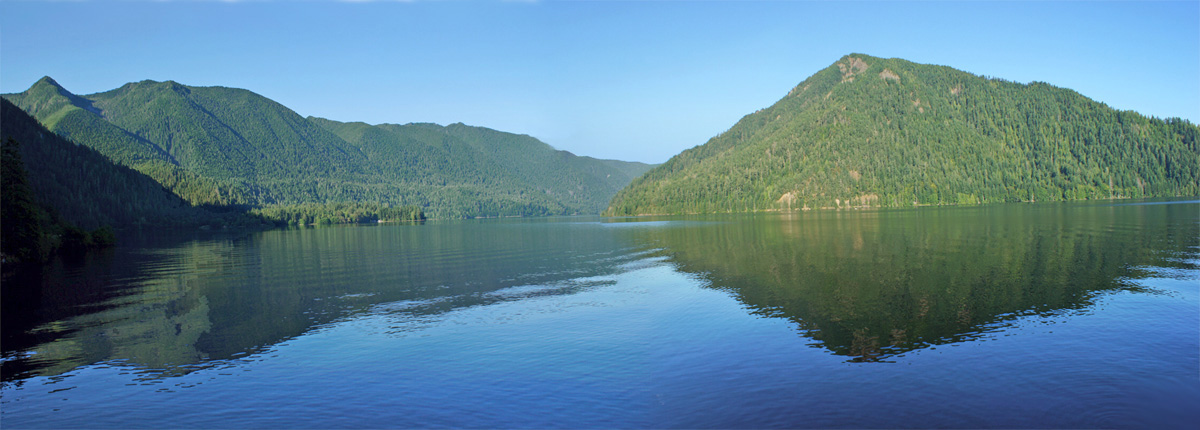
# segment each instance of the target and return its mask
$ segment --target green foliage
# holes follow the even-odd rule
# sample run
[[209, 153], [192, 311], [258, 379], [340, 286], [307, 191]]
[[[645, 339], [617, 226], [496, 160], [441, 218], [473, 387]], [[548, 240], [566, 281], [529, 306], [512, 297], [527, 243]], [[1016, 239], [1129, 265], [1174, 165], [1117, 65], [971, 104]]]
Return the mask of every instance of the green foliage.
[[24, 93], [4, 95], [5, 97], [39, 120], [47, 128], [69, 139], [79, 136], [86, 139], [89, 146], [122, 164], [130, 164], [150, 160], [173, 162], [170, 157], [151, 143], [106, 121], [91, 101], [74, 95], [64, 89], [48, 77], [44, 77]]
[[384, 124], [346, 123], [310, 117], [311, 121], [331, 131], [356, 147], [382, 172], [386, 184], [398, 190], [406, 198], [395, 203], [420, 205], [430, 208], [438, 217], [525, 216], [560, 215], [600, 212], [614, 193], [651, 166], [643, 164], [580, 157], [565, 151], [559, 151], [532, 137], [459, 124], [444, 127], [433, 124]]
[[[109, 159], [89, 147], [77, 145], [46, 129], [29, 115], [6, 100], [0, 100], [0, 133], [5, 142], [5, 196], [12, 199], [14, 207], [35, 207], [41, 214], [42, 235], [56, 236], [59, 226], [77, 226], [81, 229], [96, 229], [104, 226], [123, 227], [139, 225], [190, 226], [205, 224], [232, 225], [252, 225], [260, 223], [256, 219], [240, 214], [237, 208], [217, 210], [194, 206], [167, 190], [159, 183], [139, 171], [115, 164]], [[22, 234], [37, 235], [26, 221], [14, 221], [11, 225], [21, 224], [25, 227], [14, 227], [14, 236], [5, 235], [5, 241]], [[101, 230], [99, 243], [110, 243], [111, 230]], [[72, 236], [84, 240], [80, 243], [97, 242], [96, 234]], [[13, 220], [25, 220], [24, 215], [14, 215]], [[4, 220], [6, 230], [10, 219], [6, 213]], [[22, 197], [22, 187], [28, 190], [27, 197]], [[10, 195], [7, 191], [11, 185], [15, 191]], [[18, 173], [26, 174], [20, 179]]]
[[1200, 129], [1183, 119], [1162, 120], [1112, 109], [1070, 90], [1036, 82], [1028, 85], [981, 77], [945, 67], [852, 54], [807, 79], [774, 105], [744, 117], [729, 130], [647, 172], [615, 196], [606, 212], [613, 215], [732, 212], [875, 206], [899, 206], [1193, 195], [1200, 194]]
[[93, 245], [99, 247], [106, 247], [114, 245], [116, 242], [116, 236], [114, 230], [109, 226], [103, 226], [90, 232], [90, 235]]
[[[89, 232], [56, 217], [57, 213], [53, 207], [42, 207], [34, 197], [30, 187], [24, 162], [21, 155], [20, 144], [11, 137], [4, 139], [0, 164], [2, 171], [0, 183], [0, 237], [4, 262], [37, 262], [45, 260], [51, 253], [59, 249], [76, 250], [112, 246], [116, 243], [115, 232], [106, 225]], [[15, 108], [8, 104], [4, 109]]]
[[96, 150], [118, 163], [141, 172], [193, 205], [257, 207], [263, 209], [298, 205], [373, 202], [388, 206], [418, 206], [441, 218], [555, 215], [600, 212], [614, 193], [650, 167], [646, 164], [593, 159], [559, 151], [531, 137], [458, 124], [443, 127], [431, 124], [383, 125], [374, 126], [303, 117], [277, 103], [249, 91], [219, 87], [191, 87], [172, 82], [141, 81], [114, 90], [78, 97], [45, 77], [24, 93], [4, 96], [32, 114], [54, 132]]
[[420, 207], [414, 206], [391, 207], [385, 204], [375, 203], [334, 203], [328, 204], [309, 203], [292, 205], [274, 205], [252, 210], [251, 213], [265, 220], [279, 224], [300, 226], [320, 224], [378, 222], [401, 221], [422, 221], [426, 219], [424, 212]]
[[48, 251], [42, 245], [43, 232], [41, 226], [41, 218], [45, 217], [44, 213], [35, 203], [28, 185], [23, 162], [18, 148], [19, 144], [10, 138], [3, 141], [2, 156], [0, 161], [0, 213], [0, 242], [5, 261], [37, 261], [42, 259]]
[[93, 247], [94, 243], [89, 232], [74, 226], [66, 226], [62, 229], [61, 236], [61, 247], [70, 250], [81, 250]]

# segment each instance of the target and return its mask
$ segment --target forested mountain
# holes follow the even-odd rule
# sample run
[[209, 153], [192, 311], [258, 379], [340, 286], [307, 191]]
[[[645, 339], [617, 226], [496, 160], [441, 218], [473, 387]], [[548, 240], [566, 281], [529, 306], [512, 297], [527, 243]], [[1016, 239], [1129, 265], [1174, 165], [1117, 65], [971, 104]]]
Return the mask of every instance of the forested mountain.
[[460, 125], [446, 127], [424, 124], [370, 126], [302, 117], [286, 107], [250, 91], [220, 87], [193, 87], [171, 82], [145, 81], [127, 84], [115, 90], [83, 96], [72, 94], [47, 76], [22, 93], [3, 95], [56, 133], [101, 152], [115, 162], [145, 174], [194, 205], [261, 207], [265, 213], [293, 214], [352, 203], [378, 208], [417, 206], [438, 217], [456, 217], [598, 213], [615, 192], [650, 166], [581, 157], [555, 149], [533, 138]]
[[[471, 210], [484, 214], [515, 215], [539, 215], [573, 213], [599, 213], [616, 192], [650, 167], [644, 164], [580, 157], [566, 151], [560, 151], [530, 136], [507, 133], [485, 128], [454, 124], [444, 127], [434, 124], [385, 124], [345, 123], [319, 118], [308, 118], [349, 142], [394, 183], [403, 184], [430, 202], [430, 207], [452, 207], [451, 216], [472, 216]], [[477, 207], [456, 207], [456, 201], [476, 201]]]
[[6, 100], [0, 99], [0, 139], [4, 146], [4, 173], [3, 186], [4, 202], [4, 254], [26, 260], [44, 258], [48, 252], [73, 235], [85, 241], [90, 240], [81, 229], [92, 230], [106, 226], [155, 225], [257, 224], [260, 220], [234, 211], [220, 212], [201, 207], [195, 207], [164, 188], [150, 177], [127, 167], [117, 165], [95, 150], [75, 144], [45, 128], [25, 112]]
[[1023, 84], [977, 76], [950, 68], [851, 54], [803, 81], [773, 105], [744, 117], [729, 130], [649, 171], [615, 196], [606, 212], [615, 215], [723, 212], [874, 206], [897, 206], [1191, 195], [1200, 194], [1200, 151], [1197, 126], [1180, 119], [1161, 120], [1114, 109], [1069, 90], [1038, 82]]

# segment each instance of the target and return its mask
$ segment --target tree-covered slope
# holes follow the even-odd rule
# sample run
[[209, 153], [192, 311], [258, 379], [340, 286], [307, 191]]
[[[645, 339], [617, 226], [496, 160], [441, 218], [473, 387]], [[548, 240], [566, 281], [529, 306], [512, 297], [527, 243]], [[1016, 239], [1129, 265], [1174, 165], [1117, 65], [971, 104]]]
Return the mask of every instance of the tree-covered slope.
[[72, 94], [47, 76], [23, 93], [4, 95], [56, 133], [94, 149], [120, 164], [142, 172], [192, 204], [258, 207], [281, 213], [322, 205], [358, 203], [381, 207], [419, 206], [434, 217], [457, 217], [599, 213], [614, 193], [649, 167], [643, 164], [591, 159], [556, 150], [534, 138], [463, 125], [444, 127], [431, 124], [385, 125], [373, 126], [302, 117], [286, 107], [247, 90], [218, 87], [193, 87], [171, 82], [141, 81], [106, 92], [82, 96]]
[[105, 226], [121, 227], [136, 225], [192, 225], [212, 223], [255, 222], [252, 218], [230, 213], [220, 213], [191, 205], [146, 175], [127, 167], [118, 165], [91, 148], [76, 144], [44, 128], [39, 122], [7, 100], [0, 99], [0, 140], [16, 152], [16, 157], [24, 171], [12, 176], [22, 176], [32, 203], [40, 209], [44, 218], [38, 221], [48, 229], [59, 223], [90, 229]]
[[[191, 87], [172, 82], [143, 81], [127, 84], [115, 90], [86, 96], [112, 124], [157, 144], [184, 168], [207, 177], [244, 182], [272, 188], [270, 183], [289, 180], [297, 175], [355, 180], [363, 171], [363, 157], [337, 137], [276, 102], [246, 90], [217, 87]], [[273, 197], [282, 201], [293, 200], [306, 192], [298, 191]]]
[[[393, 181], [414, 189], [412, 193], [427, 198], [431, 207], [448, 206], [453, 216], [470, 216], [476, 213], [506, 216], [599, 213], [618, 190], [652, 166], [644, 164], [580, 157], [565, 151], [560, 151], [532, 137], [458, 124], [443, 127], [435, 124], [390, 124], [370, 125], [359, 122], [345, 123], [310, 116], [312, 121], [326, 128], [352, 144]], [[464, 206], [456, 200], [472, 203]]]
[[[486, 154], [498, 165], [518, 178], [554, 193], [567, 193], [588, 204], [605, 195], [612, 195], [651, 167], [645, 164], [578, 156], [566, 151], [556, 150], [549, 145], [527, 135], [512, 134], [481, 127], [473, 127], [458, 123], [446, 127], [446, 132]], [[598, 208], [597, 213], [607, 205], [606, 200]]]
[[93, 148], [117, 163], [137, 170], [150, 176], [167, 188], [195, 204], [251, 204], [251, 194], [244, 185], [203, 176], [184, 167], [158, 144], [114, 124], [103, 116], [113, 112], [104, 112], [95, 106], [92, 100], [72, 94], [49, 77], [44, 77], [23, 93], [5, 94], [4, 98], [8, 99], [40, 121], [46, 128], [77, 143]]
[[24, 93], [4, 95], [5, 97], [39, 120], [47, 128], [69, 139], [76, 135], [87, 140], [91, 146], [123, 164], [131, 165], [147, 161], [161, 161], [174, 163], [170, 156], [152, 143], [111, 123], [103, 118], [99, 109], [94, 106], [92, 101], [72, 94], [49, 77], [43, 77]]
[[1195, 195], [1200, 193], [1200, 129], [1185, 120], [1148, 118], [1134, 112], [1118, 111], [1075, 92], [1043, 83], [1022, 84], [982, 77], [945, 67], [851, 54], [800, 83], [776, 104], [744, 117], [729, 130], [649, 171], [615, 196], [606, 213], [617, 215], [664, 213], [730, 212], [787, 209], [1062, 200], [1096, 198]]

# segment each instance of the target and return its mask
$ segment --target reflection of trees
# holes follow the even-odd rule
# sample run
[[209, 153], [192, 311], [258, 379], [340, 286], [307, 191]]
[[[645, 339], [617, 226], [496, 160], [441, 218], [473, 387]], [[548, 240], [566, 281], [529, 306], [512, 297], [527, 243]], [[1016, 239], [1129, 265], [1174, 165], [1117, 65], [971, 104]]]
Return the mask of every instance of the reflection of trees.
[[[1105, 207], [1072, 205], [1023, 205], [958, 209], [872, 212], [826, 212], [723, 219], [723, 223], [668, 223], [639, 228], [558, 222], [496, 222], [270, 231], [235, 240], [189, 241], [136, 250], [122, 249], [89, 255], [79, 262], [48, 268], [34, 280], [4, 279], [4, 381], [61, 374], [82, 365], [109, 361], [148, 370], [144, 377], [170, 376], [260, 351], [321, 326], [364, 313], [422, 317], [490, 303], [544, 295], [567, 294], [611, 282], [605, 278], [636, 257], [630, 250], [661, 247], [679, 270], [704, 275], [713, 287], [726, 289], [759, 315], [788, 318], [826, 349], [860, 360], [874, 360], [925, 346], [969, 338], [994, 323], [1018, 315], [1087, 307], [1097, 292], [1126, 287], [1118, 279], [1136, 275], [1129, 267], [1181, 265], [1198, 250], [1195, 205]], [[30, 283], [29, 293], [11, 294], [8, 286]], [[38, 320], [33, 326], [12, 325], [12, 321]]]
[[[131, 253], [47, 270], [40, 282], [43, 308], [21, 318], [44, 317], [28, 341], [5, 344], [5, 355], [25, 357], [3, 362], [5, 381], [37, 375], [58, 375], [85, 364], [115, 362], [146, 370], [144, 377], [170, 376], [189, 372], [211, 363], [255, 353], [320, 326], [364, 312], [417, 316], [434, 315], [467, 307], [543, 295], [568, 294], [607, 282], [591, 278], [614, 273], [627, 258], [621, 243], [601, 226], [535, 222], [523, 223], [478, 222], [447, 225], [356, 227], [261, 232], [244, 239], [191, 241], [127, 252]], [[93, 293], [77, 296], [83, 283]]]
[[[560, 223], [509, 223], [484, 221], [448, 225], [433, 223], [420, 226], [393, 226], [313, 229], [298, 231], [268, 231], [238, 250], [247, 253], [229, 265], [238, 270], [212, 277], [205, 294], [211, 300], [213, 329], [199, 340], [198, 345], [214, 359], [228, 358], [302, 334], [312, 328], [353, 315], [370, 312], [399, 312], [409, 315], [431, 315], [499, 301], [494, 291], [522, 285], [572, 284], [569, 280], [613, 273], [620, 261], [600, 258], [620, 255], [619, 242], [599, 228], [582, 228]], [[567, 287], [542, 291], [568, 293], [577, 289]], [[223, 286], [235, 282], [237, 289]]]
[[71, 323], [85, 325], [100, 320], [100, 325], [86, 327], [70, 335], [41, 345], [35, 350], [34, 361], [47, 365], [36, 373], [40, 375], [55, 375], [67, 372], [78, 366], [112, 359], [126, 361], [135, 366], [151, 369], [164, 376], [187, 373], [177, 366], [200, 362], [205, 357], [195, 349], [196, 339], [210, 328], [207, 300], [201, 297], [197, 306], [185, 310], [183, 314], [171, 315], [172, 305], [160, 306], [153, 304], [131, 316], [128, 307], [90, 315]]
[[873, 212], [823, 212], [763, 217], [755, 221], [712, 224], [701, 227], [645, 230], [645, 238], [662, 246], [680, 270], [704, 275], [715, 288], [727, 289], [758, 314], [787, 318], [799, 324], [801, 331], [835, 353], [869, 361], [933, 344], [951, 342], [978, 335], [987, 325], [1022, 314], [1043, 313], [1087, 307], [1097, 292], [1122, 288], [1121, 277], [1129, 275], [1128, 267], [1146, 264], [1172, 264], [1164, 258], [1187, 251], [1197, 236], [1193, 205], [1107, 207], [1054, 205]]
[[40, 341], [24, 354], [25, 359], [5, 364], [4, 380], [38, 375], [49, 376], [65, 373], [79, 366], [104, 361], [119, 361], [133, 366], [154, 370], [151, 374], [167, 376], [186, 372], [182, 366], [200, 362], [207, 355], [196, 348], [197, 340], [211, 329], [209, 301], [196, 286], [207, 272], [203, 269], [221, 258], [217, 252], [225, 242], [193, 242], [159, 255], [143, 256], [145, 266], [136, 271], [122, 266], [118, 260], [127, 257], [95, 259], [91, 256], [77, 265], [62, 266], [43, 271], [40, 289], [48, 301], [56, 302], [73, 293], [81, 281], [96, 284], [87, 286], [92, 293], [84, 297], [73, 297], [65, 303], [42, 303], [49, 309], [76, 311], [78, 315], [62, 316], [33, 328], [31, 332]]

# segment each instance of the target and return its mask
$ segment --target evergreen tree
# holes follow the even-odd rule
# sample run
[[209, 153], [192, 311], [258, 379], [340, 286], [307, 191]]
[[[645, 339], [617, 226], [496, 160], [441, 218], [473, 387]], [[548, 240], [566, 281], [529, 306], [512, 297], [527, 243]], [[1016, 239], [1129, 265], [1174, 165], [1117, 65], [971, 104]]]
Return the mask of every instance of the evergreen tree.
[[3, 140], [2, 157], [0, 161], [0, 211], [0, 241], [5, 261], [36, 261], [44, 257], [45, 253], [41, 244], [42, 232], [39, 214], [40, 210], [35, 204], [26, 179], [26, 174], [17, 143], [12, 138]]

